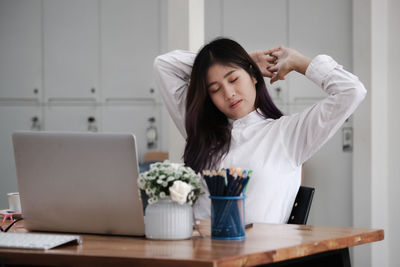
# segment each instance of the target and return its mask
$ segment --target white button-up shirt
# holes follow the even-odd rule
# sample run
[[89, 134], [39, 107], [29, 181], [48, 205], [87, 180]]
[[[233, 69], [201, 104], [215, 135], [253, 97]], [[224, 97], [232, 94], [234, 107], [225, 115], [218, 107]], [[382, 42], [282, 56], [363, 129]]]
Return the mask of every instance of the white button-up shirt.
[[[356, 76], [346, 71], [330, 57], [325, 55], [320, 55], [313, 59], [306, 71], [305, 76], [322, 88], [329, 96], [301, 112], [276, 119], [266, 119], [254, 111], [239, 119], [231, 121], [232, 125], [230, 150], [222, 159], [219, 164], [219, 168], [228, 168], [237, 167], [254, 170], [246, 191], [245, 210], [246, 222], [287, 223], [301, 180], [301, 165], [315, 153], [340, 127], [344, 122], [354, 111], [366, 95], [366, 91], [363, 85]], [[182, 134], [186, 139], [185, 117], [186, 93], [192, 67], [196, 54], [184, 51], [174, 51], [157, 57], [154, 64], [156, 83], [161, 92], [168, 110], [175, 123]], [[210, 203], [208, 190], [203, 180], [203, 186], [206, 193], [200, 197], [194, 207], [196, 217], [202, 219], [210, 219]]]

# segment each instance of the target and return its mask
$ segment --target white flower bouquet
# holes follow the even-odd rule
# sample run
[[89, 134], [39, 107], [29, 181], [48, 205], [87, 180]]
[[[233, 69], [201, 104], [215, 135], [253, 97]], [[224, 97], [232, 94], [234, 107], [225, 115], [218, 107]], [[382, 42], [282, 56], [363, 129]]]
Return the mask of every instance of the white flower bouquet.
[[148, 204], [152, 204], [157, 202], [160, 199], [171, 197], [172, 200], [180, 204], [188, 203], [190, 205], [194, 204], [199, 196], [202, 192], [201, 187], [200, 174], [196, 174], [190, 167], [185, 167], [183, 163], [171, 163], [168, 161], [152, 163], [149, 171], [141, 173], [138, 178], [139, 194], [145, 194], [148, 198]]

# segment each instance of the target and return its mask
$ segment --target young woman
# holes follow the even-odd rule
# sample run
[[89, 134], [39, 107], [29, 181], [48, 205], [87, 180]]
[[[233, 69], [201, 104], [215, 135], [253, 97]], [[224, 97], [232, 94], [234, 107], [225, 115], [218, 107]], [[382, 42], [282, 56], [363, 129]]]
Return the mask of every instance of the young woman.
[[[203, 47], [198, 54], [182, 51], [174, 51], [157, 57], [154, 64], [156, 82], [161, 91], [170, 115], [187, 141], [183, 158], [185, 163], [196, 171], [236, 167], [254, 170], [246, 191], [246, 222], [287, 223], [301, 180], [301, 166], [308, 159], [338, 130], [343, 123], [354, 111], [366, 94], [366, 90], [357, 77], [346, 71], [329, 56], [319, 55], [312, 60], [292, 49], [281, 47], [262, 52], [257, 52], [250, 55], [236, 42], [228, 39], [221, 38], [213, 41]], [[264, 77], [271, 78], [271, 83], [284, 78], [290, 71], [296, 71], [304, 75], [318, 85], [328, 94], [326, 98], [300, 113], [284, 116], [271, 100], [266, 88]], [[202, 219], [210, 219], [210, 204], [207, 188], [203, 182], [206, 193], [200, 197], [194, 208], [196, 217]]]

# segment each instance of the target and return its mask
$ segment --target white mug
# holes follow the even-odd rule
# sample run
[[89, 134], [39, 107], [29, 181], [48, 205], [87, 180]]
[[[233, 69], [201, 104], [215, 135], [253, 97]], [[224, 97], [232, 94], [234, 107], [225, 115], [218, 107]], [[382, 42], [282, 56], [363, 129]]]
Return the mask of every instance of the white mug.
[[16, 212], [21, 212], [21, 208], [19, 192], [14, 192], [16, 193], [9, 193], [7, 194], [8, 198], [9, 206], [9, 210]]

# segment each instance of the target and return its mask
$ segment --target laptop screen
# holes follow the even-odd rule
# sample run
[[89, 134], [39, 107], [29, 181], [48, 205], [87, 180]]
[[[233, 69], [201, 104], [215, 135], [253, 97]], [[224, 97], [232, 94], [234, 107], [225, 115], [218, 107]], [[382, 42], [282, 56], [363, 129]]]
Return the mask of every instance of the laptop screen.
[[28, 230], [125, 235], [144, 235], [144, 226], [142, 205], [138, 195], [137, 181], [138, 173], [138, 161], [135, 136], [129, 133], [84, 133], [62, 132], [15, 132], [13, 136], [14, 151], [21, 205], [25, 226]]

